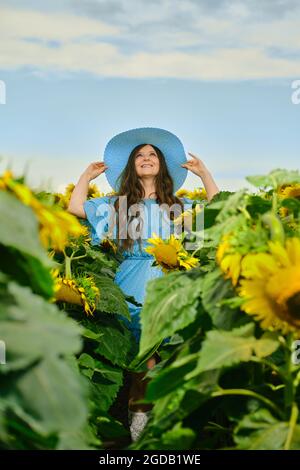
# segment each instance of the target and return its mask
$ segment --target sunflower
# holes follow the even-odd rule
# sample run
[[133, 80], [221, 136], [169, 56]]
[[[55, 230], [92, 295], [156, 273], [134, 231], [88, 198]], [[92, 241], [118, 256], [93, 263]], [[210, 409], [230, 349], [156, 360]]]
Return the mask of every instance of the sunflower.
[[10, 170], [6, 170], [0, 177], [0, 190], [4, 190], [8, 188], [8, 185], [13, 178], [13, 175], [11, 171]]
[[117, 195], [117, 192], [114, 190], [111, 191], [105, 194], [105, 196], [113, 196]]
[[[72, 182], [66, 186], [64, 193], [56, 193], [55, 196], [57, 204], [61, 206], [62, 208], [67, 209], [70, 201], [71, 196], [74, 190], [75, 186]], [[102, 197], [104, 196], [104, 193], [100, 192], [96, 184], [92, 183], [90, 184], [89, 185], [88, 190], [87, 199]]]
[[57, 251], [63, 251], [66, 246], [68, 245], [70, 237], [85, 237], [87, 234], [87, 228], [80, 224], [80, 222], [73, 215], [62, 210], [58, 210], [55, 208], [45, 207], [41, 206], [36, 212], [38, 218], [40, 223], [40, 237], [43, 245], [47, 248], [51, 248]]
[[24, 204], [32, 208], [39, 222], [39, 233], [42, 244], [46, 249], [51, 248], [58, 251], [63, 251], [68, 242], [69, 236], [78, 237], [81, 235], [86, 235], [86, 230], [74, 216], [66, 212], [57, 206], [48, 206], [37, 199], [29, 187], [15, 179], [10, 171], [6, 171], [0, 179], [0, 189], [5, 190], [13, 194]]
[[241, 265], [241, 272], [244, 279], [241, 280], [238, 291], [241, 297], [245, 300], [240, 308], [248, 314], [254, 316], [256, 320], [260, 321], [261, 327], [265, 329], [280, 330], [285, 334], [292, 331], [299, 331], [300, 327], [300, 238], [293, 237], [286, 240], [285, 246], [278, 242], [269, 241], [269, 253], [247, 254], [243, 259]]
[[283, 218], [287, 217], [289, 215], [289, 211], [287, 207], [280, 207], [279, 210], [279, 215]]
[[280, 198], [284, 199], [287, 198], [300, 198], [300, 183], [294, 183], [296, 184], [287, 185], [283, 185], [278, 188], [277, 192]]
[[187, 197], [187, 195], [189, 191], [187, 189], [181, 188], [183, 189], [179, 189], [175, 194], [176, 196], [180, 198], [183, 197]]
[[161, 266], [163, 272], [168, 273], [169, 271], [180, 270], [188, 270], [198, 265], [199, 261], [197, 258], [191, 256], [184, 248], [180, 240], [176, 239], [173, 233], [168, 240], [164, 240], [159, 237], [154, 233], [154, 238], [149, 238], [147, 241], [154, 246], [145, 247], [146, 252], [153, 255], [155, 259], [156, 264]]
[[207, 199], [207, 194], [205, 189], [203, 188], [197, 188], [191, 191], [184, 189], [179, 189], [175, 194], [178, 198], [184, 197], [188, 198], [192, 200], [203, 200]]
[[82, 305], [86, 314], [92, 316], [96, 307], [96, 303], [99, 299], [100, 293], [93, 280], [92, 277], [88, 277], [75, 279], [69, 279], [63, 278], [58, 276], [57, 269], [53, 274], [55, 282], [55, 300], [58, 302], [65, 302], [78, 305]]
[[[277, 193], [280, 199], [283, 200], [289, 198], [293, 198], [300, 199], [300, 186], [299, 182], [294, 184], [288, 185], [284, 185], [280, 186], [277, 190]], [[286, 207], [280, 207], [279, 209], [279, 213], [282, 218], [287, 217], [289, 214], [289, 209]]]
[[109, 238], [107, 237], [103, 239], [100, 245], [103, 251], [106, 252], [112, 252], [116, 254], [117, 252], [117, 245]]
[[182, 224], [184, 228], [185, 227], [192, 229], [193, 226], [195, 222], [197, 215], [202, 211], [203, 207], [202, 208], [200, 204], [198, 204], [193, 208], [189, 209], [185, 211], [173, 220], [174, 225], [178, 225]]
[[227, 234], [222, 237], [222, 240], [217, 249], [216, 256], [216, 260], [220, 267], [220, 268], [224, 274], [225, 279], [231, 279], [233, 285], [236, 286], [238, 282], [240, 276], [241, 270], [241, 266], [242, 256], [239, 252], [234, 252], [232, 247], [230, 243], [230, 234]]

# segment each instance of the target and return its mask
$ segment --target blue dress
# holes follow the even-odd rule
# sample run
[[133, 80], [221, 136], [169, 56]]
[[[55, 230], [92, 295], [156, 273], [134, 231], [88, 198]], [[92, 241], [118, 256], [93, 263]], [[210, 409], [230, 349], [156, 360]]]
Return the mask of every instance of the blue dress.
[[[133, 296], [137, 302], [143, 304], [148, 281], [163, 276], [163, 272], [159, 266], [152, 266], [154, 259], [152, 255], [145, 252], [145, 247], [150, 246], [146, 239], [152, 237], [154, 232], [162, 238], [168, 238], [172, 230], [172, 224], [169, 219], [162, 216], [160, 210], [159, 205], [155, 199], [143, 199], [145, 217], [143, 226], [141, 250], [138, 241], [134, 240], [132, 251], [123, 251], [123, 260], [118, 268], [114, 281], [122, 290], [126, 295]], [[118, 196], [105, 196], [98, 198], [90, 199], [84, 203], [84, 208], [90, 228], [91, 238], [92, 245], [99, 245], [103, 239], [108, 235], [112, 206]], [[129, 309], [131, 318], [131, 322], [124, 318], [124, 322], [132, 332], [138, 344], [141, 336], [140, 314], [141, 308], [127, 302]], [[184, 205], [184, 210], [191, 209], [193, 201], [187, 198], [181, 198]], [[116, 241], [116, 224], [110, 233], [111, 237]]]

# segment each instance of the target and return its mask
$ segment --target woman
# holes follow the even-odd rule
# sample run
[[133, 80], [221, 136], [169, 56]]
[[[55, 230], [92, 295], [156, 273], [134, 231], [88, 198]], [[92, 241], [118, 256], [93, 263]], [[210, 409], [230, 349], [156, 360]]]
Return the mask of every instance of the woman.
[[[91, 163], [81, 176], [73, 191], [68, 210], [78, 217], [87, 218], [91, 226], [92, 243], [96, 245], [108, 234], [115, 240], [124, 258], [116, 274], [115, 281], [125, 293], [135, 298], [138, 302], [143, 303], [145, 295], [145, 289], [149, 280], [161, 276], [163, 272], [157, 267], [152, 267], [153, 256], [143, 251], [147, 244], [146, 240], [153, 232], [157, 233], [157, 221], [163, 204], [175, 208], [175, 212], [168, 212], [168, 229], [172, 227], [172, 221], [176, 214], [176, 207], [184, 210], [192, 203], [186, 198], [180, 199], [174, 195], [186, 178], [187, 170], [191, 171], [202, 179], [209, 201], [219, 191], [211, 175], [201, 160], [191, 153], [192, 160], [187, 161], [182, 143], [175, 135], [162, 129], [152, 128], [141, 128], [127, 131], [117, 135], [107, 145], [104, 154], [104, 161]], [[133, 374], [128, 405], [132, 420], [131, 427], [132, 438], [135, 440], [146, 422], [151, 406], [134, 403], [144, 397], [147, 381], [142, 379], [145, 373]], [[86, 201], [89, 183], [105, 171], [110, 185], [117, 190], [113, 196], [107, 196]], [[140, 308], [128, 302], [132, 322], [127, 322], [138, 343], [140, 339]], [[153, 368], [159, 358], [155, 354], [147, 362], [147, 369]], [[124, 201], [126, 206], [123, 211]]]

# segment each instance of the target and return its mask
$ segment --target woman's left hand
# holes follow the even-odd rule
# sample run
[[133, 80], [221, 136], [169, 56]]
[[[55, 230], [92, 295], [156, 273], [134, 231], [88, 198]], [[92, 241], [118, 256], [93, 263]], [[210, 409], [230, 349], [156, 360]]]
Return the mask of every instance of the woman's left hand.
[[181, 164], [181, 166], [191, 171], [195, 174], [200, 177], [208, 173], [208, 170], [202, 161], [195, 155], [189, 152], [188, 152], [192, 159], [183, 164]]

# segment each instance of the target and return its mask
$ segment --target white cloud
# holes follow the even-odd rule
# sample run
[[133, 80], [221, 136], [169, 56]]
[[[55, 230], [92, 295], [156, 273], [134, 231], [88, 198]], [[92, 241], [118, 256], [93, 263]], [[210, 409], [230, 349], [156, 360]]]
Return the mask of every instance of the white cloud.
[[0, 36], [1, 40], [8, 41], [15, 39], [21, 42], [23, 38], [37, 38], [45, 41], [49, 40], [64, 41], [75, 40], [82, 37], [89, 37], [111, 35], [115, 36], [119, 34], [119, 28], [106, 24], [101, 21], [75, 15], [71, 13], [44, 13], [39, 11], [4, 7], [0, 7]]
[[[249, 79], [300, 76], [300, 57], [292, 60], [287, 53], [298, 51], [298, 32], [300, 28], [300, 18], [296, 15], [259, 24], [239, 22], [237, 16], [245, 16], [247, 11], [233, 10], [232, 16], [221, 17], [201, 16], [194, 21], [190, 31], [188, 24], [180, 31], [153, 26], [153, 32], [149, 24], [144, 35], [127, 26], [112, 26], [96, 19], [76, 15], [66, 12], [55, 13], [51, 12], [45, 13], [34, 10], [22, 10], [14, 8], [4, 8], [0, 8], [0, 68], [5, 69], [14, 69], [25, 66], [31, 67], [36, 75], [55, 70], [66, 72], [83, 71], [106, 77], [151, 78], [165, 78], [169, 77], [199, 79]], [[283, 53], [280, 58], [270, 54], [268, 48], [280, 48]], [[49, 47], [49, 41], [59, 41], [58, 47]], [[126, 45], [130, 45], [130, 52], [123, 50]], [[193, 51], [188, 49], [193, 46]]]

